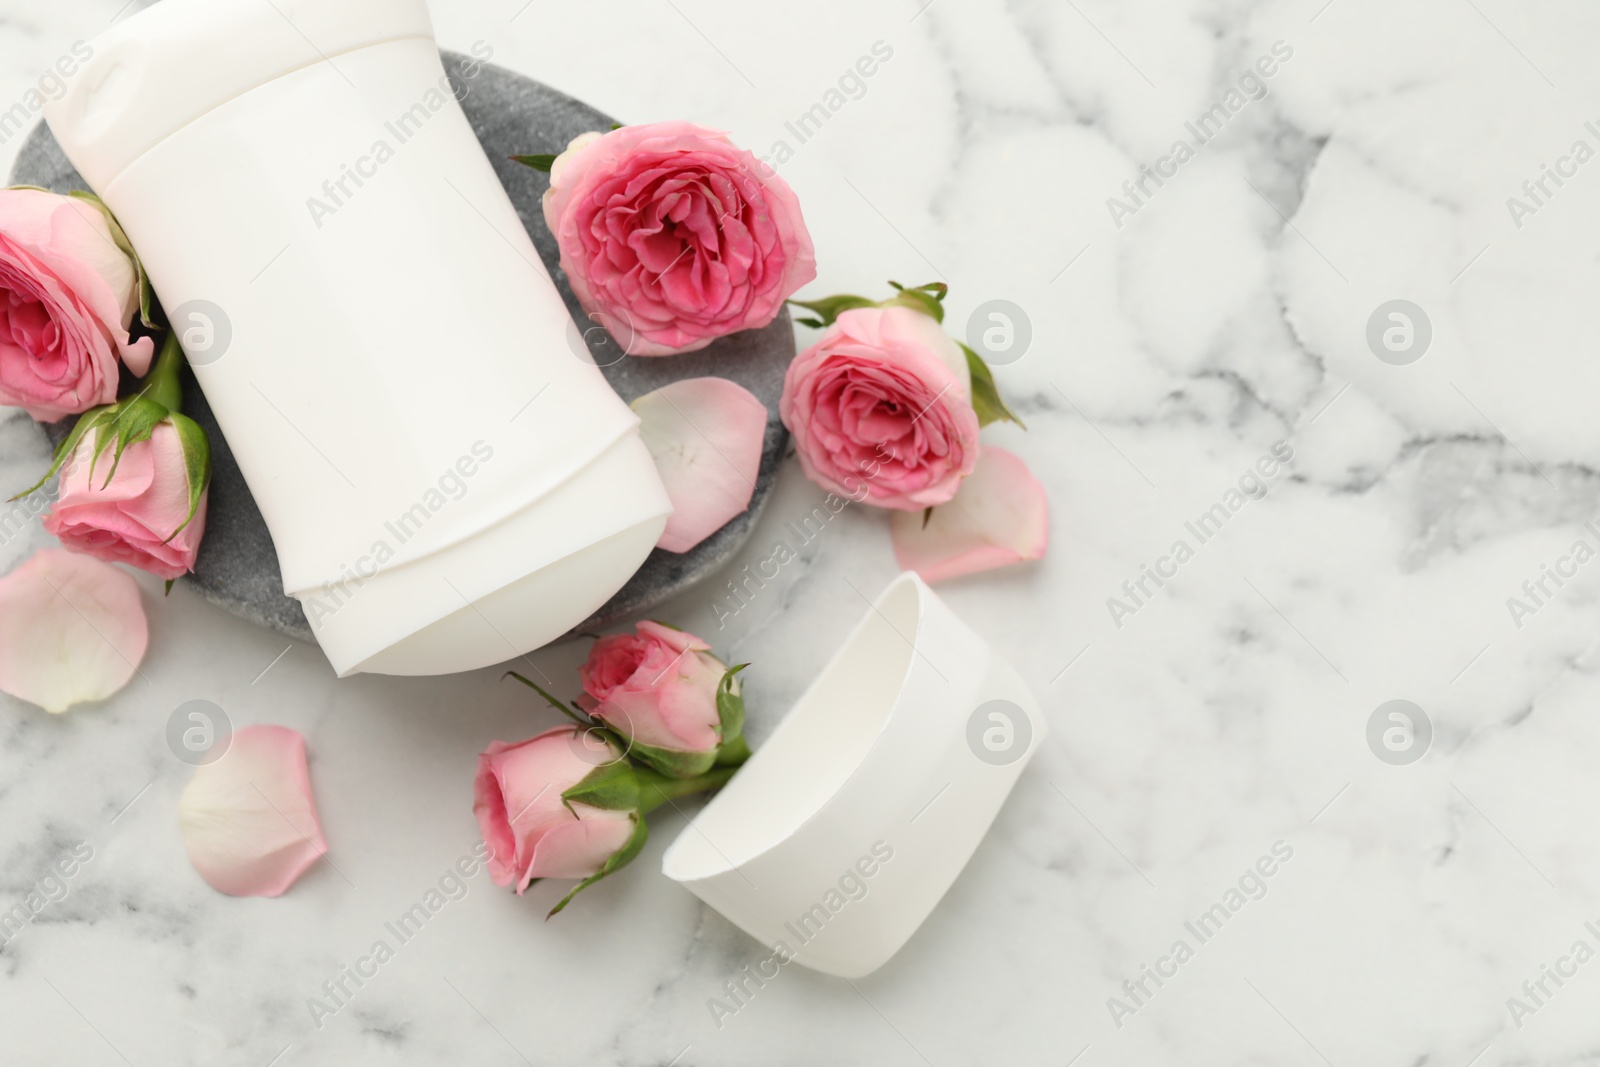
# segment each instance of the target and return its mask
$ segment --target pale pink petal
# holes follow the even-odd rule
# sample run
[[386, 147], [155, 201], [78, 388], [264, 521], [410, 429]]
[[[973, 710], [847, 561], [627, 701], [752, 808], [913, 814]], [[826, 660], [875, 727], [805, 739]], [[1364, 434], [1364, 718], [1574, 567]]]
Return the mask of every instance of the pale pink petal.
[[217, 761], [199, 766], [179, 801], [179, 816], [190, 861], [211, 887], [233, 896], [279, 896], [327, 850], [312, 795], [303, 736], [288, 727], [255, 724], [232, 734], [226, 753]]
[[635, 400], [632, 406], [641, 419], [641, 435], [651, 453], [674, 510], [657, 546], [678, 554], [689, 550], [748, 508], [755, 488], [767, 422], [767, 409], [757, 398], [738, 384], [718, 376], [677, 381]]
[[654, 620], [644, 619], [636, 623], [636, 630], [639, 635], [656, 641], [677, 653], [688, 651], [710, 651], [710, 646], [702, 639], [686, 631], [662, 624]]
[[0, 580], [0, 690], [57, 714], [78, 703], [104, 699], [121, 689], [133, 676], [147, 649], [148, 628], [137, 585], [128, 574], [99, 560], [60, 549], [42, 550]]
[[963, 480], [953, 500], [935, 508], [924, 528], [922, 512], [895, 512], [891, 519], [891, 533], [896, 558], [901, 568], [915, 571], [925, 580], [931, 582], [1043, 557], [1048, 541], [1048, 503], [1044, 489], [1020, 458], [1002, 449], [986, 445], [972, 473]]
[[525, 887], [530, 878], [583, 879], [595, 874], [606, 861], [626, 844], [634, 832], [633, 812], [595, 808], [581, 803], [573, 803], [577, 817], [569, 817], [538, 840], [524, 878], [520, 884]]

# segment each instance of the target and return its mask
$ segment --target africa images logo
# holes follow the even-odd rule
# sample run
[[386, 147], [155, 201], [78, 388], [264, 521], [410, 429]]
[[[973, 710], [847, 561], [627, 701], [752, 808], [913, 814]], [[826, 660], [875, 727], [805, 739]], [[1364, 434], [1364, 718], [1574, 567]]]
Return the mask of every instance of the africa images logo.
[[1153, 166], [1141, 166], [1138, 176], [1123, 183], [1122, 192], [1126, 198], [1108, 197], [1105, 203], [1111, 220], [1118, 230], [1122, 228], [1127, 219], [1138, 213], [1168, 181], [1176, 178], [1182, 167], [1196, 157], [1201, 148], [1220, 136], [1227, 124], [1250, 103], [1262, 100], [1269, 94], [1267, 82], [1294, 54], [1294, 48], [1281, 39], [1271, 45], [1269, 54], [1262, 55], [1238, 77], [1236, 86], [1230, 86], [1219, 100], [1183, 127], [1192, 140], [1181, 137], [1175, 140], [1167, 153], [1157, 158]]

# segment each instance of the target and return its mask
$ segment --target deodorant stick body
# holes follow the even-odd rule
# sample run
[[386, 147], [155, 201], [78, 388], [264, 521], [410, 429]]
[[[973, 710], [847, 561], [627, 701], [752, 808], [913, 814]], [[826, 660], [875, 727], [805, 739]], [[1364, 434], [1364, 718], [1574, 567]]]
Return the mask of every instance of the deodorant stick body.
[[45, 116], [70, 160], [117, 216], [144, 262], [274, 539], [287, 593], [300, 600], [322, 647], [338, 673], [434, 674], [465, 670], [513, 658], [560, 636], [606, 601], [637, 569], [658, 539], [671, 508], [631, 412], [596, 370], [568, 347], [569, 315], [448, 85], [423, 0], [162, 0], [93, 40], [93, 57]]

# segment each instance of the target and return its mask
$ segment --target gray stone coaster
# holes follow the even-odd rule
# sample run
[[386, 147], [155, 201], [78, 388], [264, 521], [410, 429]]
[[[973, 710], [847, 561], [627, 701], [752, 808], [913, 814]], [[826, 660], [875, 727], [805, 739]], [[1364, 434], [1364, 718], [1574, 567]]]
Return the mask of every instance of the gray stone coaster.
[[[592, 356], [616, 392], [627, 402], [675, 380], [717, 375], [739, 382], [767, 406], [769, 415], [759, 475], [751, 507], [686, 554], [653, 551], [638, 572], [596, 614], [575, 629], [590, 632], [642, 613], [713, 574], [745, 543], [772, 488], [789, 437], [776, 414], [784, 373], [796, 350], [787, 311], [767, 327], [720, 339], [700, 352], [668, 357], [622, 357], [598, 329], [588, 334]], [[557, 153], [582, 132], [609, 129], [615, 120], [538, 82], [492, 65], [480, 64], [475, 75], [464, 81], [461, 72], [474, 60], [446, 51], [441, 56], [466, 114], [576, 322], [590, 329], [560, 267], [556, 244], [543, 219], [540, 203], [549, 177], [508, 159], [513, 154]], [[185, 577], [208, 600], [241, 617], [293, 637], [314, 640], [299, 602], [284, 595], [275, 549], [266, 526], [201, 390], [185, 369], [184, 410], [207, 430], [212, 443], [214, 468], [206, 532], [193, 574]], [[60, 150], [48, 127], [41, 122], [31, 133], [16, 162], [10, 183], [38, 185], [60, 192], [88, 187]], [[64, 438], [74, 420], [44, 427], [53, 444]]]

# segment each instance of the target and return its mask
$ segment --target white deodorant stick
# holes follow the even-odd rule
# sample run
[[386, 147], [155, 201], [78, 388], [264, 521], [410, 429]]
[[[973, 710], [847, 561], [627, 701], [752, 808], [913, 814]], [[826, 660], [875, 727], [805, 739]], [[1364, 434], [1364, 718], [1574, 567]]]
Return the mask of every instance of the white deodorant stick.
[[300, 600], [323, 649], [338, 673], [434, 674], [466, 670], [512, 658], [560, 636], [599, 607], [636, 571], [658, 538], [671, 508], [630, 410], [569, 343], [570, 317], [449, 86], [423, 0], [167, 0], [118, 23], [90, 43], [93, 54], [45, 116], [69, 159], [116, 215], [144, 263], [273, 537], [287, 593]]

